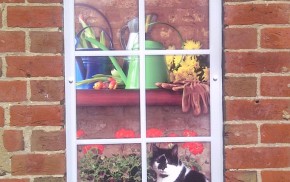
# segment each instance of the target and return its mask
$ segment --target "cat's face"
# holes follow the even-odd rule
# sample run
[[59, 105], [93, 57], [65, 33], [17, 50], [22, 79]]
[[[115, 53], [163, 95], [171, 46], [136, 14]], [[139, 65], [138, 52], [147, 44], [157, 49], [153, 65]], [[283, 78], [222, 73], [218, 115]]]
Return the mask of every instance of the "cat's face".
[[173, 173], [176, 172], [176, 168], [177, 168], [179, 164], [178, 155], [178, 147], [179, 146], [175, 145], [170, 149], [166, 149], [157, 147], [154, 143], [152, 146], [153, 156], [151, 160], [151, 165], [154, 170], [157, 174], [157, 175], [161, 175], [168, 176], [168, 175]]

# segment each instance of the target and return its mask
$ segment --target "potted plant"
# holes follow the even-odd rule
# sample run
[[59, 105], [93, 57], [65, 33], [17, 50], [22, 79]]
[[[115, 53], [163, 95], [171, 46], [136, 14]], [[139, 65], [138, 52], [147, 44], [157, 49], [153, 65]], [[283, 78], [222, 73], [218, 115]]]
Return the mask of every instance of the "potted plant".
[[[120, 152], [109, 155], [105, 155], [105, 146], [97, 144], [98, 145], [89, 145], [83, 146], [81, 150], [83, 154], [80, 160], [79, 167], [79, 171], [81, 180], [85, 182], [142, 182], [141, 169], [141, 156], [140, 149], [136, 148], [133, 143], [129, 146], [121, 145]], [[180, 144], [182, 150], [179, 157], [186, 166], [194, 170], [200, 171], [201, 167], [196, 160], [195, 156], [202, 154], [204, 150], [203, 144], [199, 142], [187, 142]], [[162, 136], [172, 137], [179, 136], [174, 133], [167, 133], [157, 128], [149, 128], [146, 133], [147, 137], [164, 137]], [[115, 132], [115, 138], [133, 138], [137, 137], [134, 131], [130, 129], [125, 129], [123, 128]], [[156, 175], [148, 164], [147, 172], [147, 180], [152, 182], [156, 181]], [[196, 132], [189, 130], [183, 130], [182, 136], [186, 137], [190, 137], [197, 136]], [[81, 137], [85, 133], [80, 129], [77, 134], [78, 137]], [[150, 147], [148, 147], [148, 161], [150, 160], [151, 154]], [[174, 145], [171, 143], [166, 143], [167, 147], [171, 147]]]
[[[182, 111], [187, 112], [191, 109], [194, 116], [197, 116], [201, 114], [205, 114], [209, 112], [210, 97], [209, 78], [209, 57], [206, 55], [166, 55], [166, 63], [169, 71], [170, 79], [170, 83], [156, 83], [157, 87], [168, 89], [175, 91], [182, 91]], [[192, 40], [186, 40], [183, 45], [183, 50], [192, 50], [201, 48], [200, 42]], [[168, 48], [169, 50], [175, 49], [174, 45]]]

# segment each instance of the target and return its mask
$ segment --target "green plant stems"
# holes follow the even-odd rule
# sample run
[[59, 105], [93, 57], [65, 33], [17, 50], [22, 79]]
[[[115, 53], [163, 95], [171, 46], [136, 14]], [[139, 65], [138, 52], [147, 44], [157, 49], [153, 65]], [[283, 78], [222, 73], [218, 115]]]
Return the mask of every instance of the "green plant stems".
[[[110, 59], [115, 68], [118, 72], [122, 80], [125, 84], [126, 86], [126, 80], [127, 80], [126, 76], [123, 71], [119, 64], [118, 63], [115, 57], [111, 56], [109, 56]], [[86, 38], [86, 40], [87, 40], [91, 43], [99, 47], [100, 49], [106, 51], [104, 50], [109, 50], [108, 48], [96, 40], [92, 38]]]
[[115, 79], [118, 85], [124, 85], [124, 83], [121, 79], [120, 77], [113, 76], [111, 75], [97, 74], [92, 77], [93, 78], [83, 80], [76, 83], [76, 86], [80, 86], [80, 85], [92, 83], [98, 81], [108, 81], [108, 78], [113, 77], [111, 78]]

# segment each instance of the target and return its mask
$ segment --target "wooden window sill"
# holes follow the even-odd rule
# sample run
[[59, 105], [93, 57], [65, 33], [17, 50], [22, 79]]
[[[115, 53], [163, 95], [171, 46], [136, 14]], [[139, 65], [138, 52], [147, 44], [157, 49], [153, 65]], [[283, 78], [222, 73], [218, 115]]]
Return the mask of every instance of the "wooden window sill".
[[[118, 89], [114, 90], [76, 90], [77, 97], [76, 100], [77, 106], [135, 106], [140, 104], [140, 94], [139, 90], [133, 90]], [[175, 92], [170, 90], [160, 89], [151, 89], [146, 91], [146, 105], [155, 106], [153, 105], [160, 106], [170, 106], [181, 105], [182, 96], [182, 92]]]

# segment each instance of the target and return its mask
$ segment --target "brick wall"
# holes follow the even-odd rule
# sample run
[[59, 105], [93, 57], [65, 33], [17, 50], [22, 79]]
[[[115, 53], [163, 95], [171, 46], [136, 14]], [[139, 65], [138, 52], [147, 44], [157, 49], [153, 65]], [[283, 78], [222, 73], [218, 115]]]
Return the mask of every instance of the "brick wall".
[[[285, 182], [290, 179], [290, 114], [289, 88], [290, 78], [290, 26], [289, 16], [290, 2], [286, 0], [275, 1], [263, 0], [250, 1], [246, 0], [224, 0], [224, 15], [225, 77], [224, 81], [225, 103], [225, 156], [226, 182], [240, 181], [249, 182]], [[63, 102], [64, 98], [63, 69], [63, 62], [62, 7], [61, 0], [0, 0], [1, 4], [0, 25], [0, 131], [0, 182], [59, 182], [64, 181], [65, 167], [64, 113]]]
[[64, 181], [65, 167], [65, 133], [63, 129], [64, 121], [64, 86], [63, 77], [64, 73], [63, 52], [63, 35], [62, 31], [63, 21], [63, 8], [60, 0], [1, 0], [0, 39], [0, 125], [0, 182], [43, 182], [48, 181], [59, 182]]
[[226, 181], [229, 182], [241, 181], [246, 182], [284, 182], [289, 181], [290, 177], [290, 124], [289, 120], [290, 106], [290, 102], [289, 98], [290, 94], [290, 26], [290, 3], [288, 0], [276, 1], [268, 1], [258, 0], [254, 1], [244, 0], [226, 0], [224, 4], [224, 40], [225, 56], [224, 61], [225, 77], [224, 81], [225, 105], [225, 157]]

